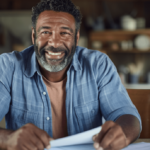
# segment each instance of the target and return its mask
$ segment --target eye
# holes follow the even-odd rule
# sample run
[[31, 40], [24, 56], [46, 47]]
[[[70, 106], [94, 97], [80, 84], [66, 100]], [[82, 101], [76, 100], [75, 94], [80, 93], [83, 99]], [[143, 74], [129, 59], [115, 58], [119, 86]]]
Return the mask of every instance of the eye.
[[43, 31], [45, 32], [42, 32], [42, 34], [49, 34], [51, 33], [47, 31]]
[[65, 32], [61, 32], [61, 35], [65, 35], [70, 33]]

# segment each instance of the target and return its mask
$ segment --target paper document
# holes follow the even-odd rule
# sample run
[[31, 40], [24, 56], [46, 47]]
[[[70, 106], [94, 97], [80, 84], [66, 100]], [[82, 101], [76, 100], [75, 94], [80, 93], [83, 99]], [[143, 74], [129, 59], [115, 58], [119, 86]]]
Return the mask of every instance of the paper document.
[[132, 144], [121, 150], [150, 150], [150, 143], [146, 143], [142, 142], [140, 143]]
[[101, 131], [101, 127], [97, 127], [97, 128], [92, 129], [78, 134], [70, 136], [63, 138], [58, 139], [50, 142], [51, 147], [55, 147], [66, 146], [73, 145], [86, 144], [93, 143], [92, 137], [96, 134], [97, 134]]
[[[54, 147], [49, 150], [95, 150], [95, 147], [94, 149], [93, 144], [87, 144], [85, 145], [76, 145], [72, 146], [58, 147]], [[132, 144], [128, 146], [127, 147], [122, 149], [123, 150], [150, 150], [150, 143], [145, 143], [144, 142], [140, 143]]]
[[59, 147], [53, 147], [50, 149], [48, 150], [95, 150], [95, 147], [94, 149], [93, 144], [87, 144], [85, 145], [75, 145], [71, 146]]
[[[93, 146], [93, 142], [92, 138], [93, 136], [101, 131], [101, 127], [97, 127], [97, 128], [84, 132], [71, 136], [70, 136], [63, 138], [58, 139], [50, 142], [51, 146], [52, 147], [48, 150], [95, 150], [95, 148]], [[127, 147], [122, 149], [123, 150], [150, 150], [150, 143], [146, 143], [142, 142], [140, 143], [132, 144], [128, 146]]]
[[[94, 149], [93, 144], [87, 144], [85, 145], [76, 145], [72, 146], [60, 147], [54, 147], [49, 150], [95, 150], [95, 147]], [[150, 143], [145, 143], [144, 142], [140, 143], [132, 144], [128, 146], [127, 147], [122, 149], [123, 150], [150, 150]]]

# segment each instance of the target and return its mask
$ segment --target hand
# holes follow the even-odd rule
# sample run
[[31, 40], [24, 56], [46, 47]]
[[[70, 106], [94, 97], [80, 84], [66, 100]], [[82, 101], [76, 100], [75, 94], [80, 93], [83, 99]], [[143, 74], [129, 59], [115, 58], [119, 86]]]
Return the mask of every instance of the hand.
[[7, 138], [6, 143], [7, 150], [43, 150], [45, 148], [49, 149], [50, 147], [49, 141], [53, 140], [46, 132], [40, 129], [34, 125], [30, 123], [25, 125], [24, 126], [10, 134]]
[[108, 121], [103, 125], [102, 126], [102, 130], [97, 135], [93, 136], [94, 146], [96, 150], [119, 150], [125, 147], [129, 144], [129, 142], [126, 137], [126, 136], [121, 127], [121, 126], [116, 123], [112, 121]]

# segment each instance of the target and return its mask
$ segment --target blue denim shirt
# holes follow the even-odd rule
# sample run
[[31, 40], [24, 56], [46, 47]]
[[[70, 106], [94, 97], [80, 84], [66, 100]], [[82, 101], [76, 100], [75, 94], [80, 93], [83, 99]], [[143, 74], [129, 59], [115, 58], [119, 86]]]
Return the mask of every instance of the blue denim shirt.
[[[66, 109], [67, 123], [68, 135], [72, 135], [78, 133], [100, 126], [102, 123], [102, 116], [107, 120], [115, 121], [119, 117], [125, 114], [129, 114], [133, 115], [137, 117], [141, 124], [140, 116], [137, 111], [137, 110], [131, 101], [124, 87], [121, 82], [115, 67], [111, 61], [108, 56], [98, 51], [89, 50], [86, 48], [81, 47], [77, 47], [72, 62], [68, 71], [67, 72], [66, 95]], [[51, 105], [47, 90], [42, 78], [36, 58], [33, 46], [32, 46], [21, 52], [15, 52], [0, 55], [0, 121], [5, 115], [7, 129], [11, 129], [15, 130], [28, 123], [33, 123], [38, 127], [44, 130], [53, 138], [52, 129], [52, 120]]]

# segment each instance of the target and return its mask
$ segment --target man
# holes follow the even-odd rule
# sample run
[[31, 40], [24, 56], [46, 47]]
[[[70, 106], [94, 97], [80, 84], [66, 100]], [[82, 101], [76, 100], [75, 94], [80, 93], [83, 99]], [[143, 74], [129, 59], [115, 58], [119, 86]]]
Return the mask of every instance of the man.
[[[102, 126], [102, 131], [93, 137], [94, 145], [95, 149], [100, 150], [104, 149], [111, 150], [117, 150], [122, 148], [133, 142], [139, 136], [141, 128], [140, 127], [141, 122], [140, 117], [135, 107], [132, 103], [126, 91], [121, 83], [115, 67], [108, 57], [100, 52], [90, 50], [77, 46], [79, 38], [79, 31], [81, 20], [81, 15], [79, 11], [70, 0], [42, 0], [32, 11], [32, 21], [33, 25], [32, 34], [32, 41], [34, 45], [21, 52], [14, 52], [7, 54], [2, 54], [0, 57], [0, 112], [0, 121], [5, 115], [7, 129], [0, 129], [0, 149], [9, 150], [41, 150], [45, 148], [50, 148], [49, 141], [59, 138], [76, 134], [103, 125]], [[103, 115], [106, 120], [106, 123], [102, 125], [102, 118]]]

